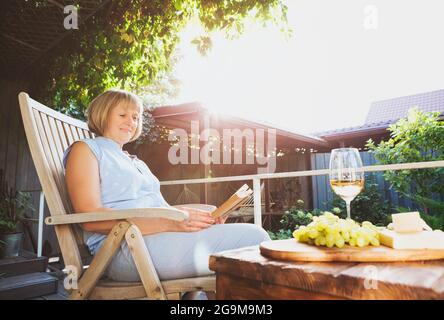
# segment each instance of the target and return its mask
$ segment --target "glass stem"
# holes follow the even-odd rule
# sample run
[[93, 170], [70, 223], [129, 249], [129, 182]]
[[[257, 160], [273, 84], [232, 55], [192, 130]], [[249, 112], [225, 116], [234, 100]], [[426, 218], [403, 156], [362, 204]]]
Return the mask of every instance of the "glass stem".
[[351, 212], [350, 214], [351, 210], [351, 201], [346, 201], [347, 214], [347, 218], [350, 219], [351, 219]]

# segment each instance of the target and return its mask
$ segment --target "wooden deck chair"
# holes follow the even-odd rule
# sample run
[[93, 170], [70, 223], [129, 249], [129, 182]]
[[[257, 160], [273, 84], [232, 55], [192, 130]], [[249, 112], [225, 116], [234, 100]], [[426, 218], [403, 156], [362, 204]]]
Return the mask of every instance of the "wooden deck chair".
[[[160, 208], [117, 210], [110, 212], [80, 213], [73, 213], [72, 207], [66, 189], [62, 159], [63, 152], [71, 143], [82, 138], [94, 137], [84, 122], [77, 120], [55, 111], [30, 98], [28, 94], [21, 92], [18, 97], [26, 135], [31, 153], [50, 213], [44, 222], [54, 226], [66, 269], [70, 271], [69, 280], [76, 280], [77, 285], [70, 290], [70, 299], [138, 299], [142, 298], [155, 299], [180, 299], [182, 292], [197, 291], [211, 292], [214, 298], [215, 284], [215, 275], [200, 277], [163, 281], [159, 279], [139, 229], [130, 223], [126, 219], [138, 217], [145, 217], [149, 218], [160, 217], [181, 221], [187, 218], [186, 212], [173, 208]], [[79, 251], [79, 241], [83, 241], [80, 237], [76, 237], [75, 230], [81, 222], [115, 220], [119, 221], [108, 235], [102, 247], [93, 258], [88, 268], [84, 271]], [[121, 241], [127, 241], [142, 282], [123, 282], [107, 281], [101, 278], [112, 259], [119, 249]]]

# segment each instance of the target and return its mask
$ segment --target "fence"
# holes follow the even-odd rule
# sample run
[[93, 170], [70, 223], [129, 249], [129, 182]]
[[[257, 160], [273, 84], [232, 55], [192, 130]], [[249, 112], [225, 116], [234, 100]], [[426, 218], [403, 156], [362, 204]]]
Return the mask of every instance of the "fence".
[[[322, 210], [331, 210], [331, 202], [333, 199], [333, 194], [329, 182], [328, 174], [323, 176], [313, 176], [312, 180], [313, 208], [318, 208]], [[382, 196], [383, 200], [386, 200], [395, 207], [400, 206], [414, 209], [418, 209], [418, 205], [409, 199], [401, 197], [395, 190], [391, 188], [389, 183], [383, 178], [383, 172], [373, 172], [371, 173], [378, 187], [378, 191]], [[311, 166], [313, 170], [329, 169], [330, 153], [311, 154]], [[364, 166], [371, 166], [379, 164], [372, 154], [368, 152], [359, 152]], [[444, 195], [438, 196], [440, 195], [432, 197], [435, 200], [444, 202]], [[370, 173], [366, 173], [366, 178], [368, 178]]]

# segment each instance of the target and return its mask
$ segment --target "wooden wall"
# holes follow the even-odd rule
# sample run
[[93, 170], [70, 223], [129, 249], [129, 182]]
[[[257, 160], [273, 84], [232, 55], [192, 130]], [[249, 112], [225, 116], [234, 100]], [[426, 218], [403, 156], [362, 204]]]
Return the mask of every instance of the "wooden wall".
[[[156, 145], [142, 145], [137, 148], [133, 145], [128, 148], [129, 152], [135, 154], [149, 166], [154, 175], [158, 177], [160, 181], [204, 178], [204, 169], [203, 165], [191, 164], [180, 164], [174, 165], [170, 164], [168, 157], [169, 143], [167, 141]], [[269, 179], [269, 190], [272, 202], [279, 202], [283, 206], [277, 206], [277, 210], [294, 205], [297, 200], [302, 199], [309, 208], [312, 202], [311, 189], [311, 178], [305, 177], [299, 178], [275, 179]], [[162, 186], [162, 192], [166, 200], [173, 205], [194, 202], [204, 203], [202, 195], [203, 184], [190, 184], [184, 187], [184, 185]], [[252, 188], [252, 180], [247, 181], [215, 183], [207, 184], [207, 204], [219, 205], [224, 201], [244, 183], [248, 183]], [[310, 154], [290, 154], [277, 158], [276, 168], [276, 172], [283, 172], [305, 170], [310, 170]], [[232, 176], [257, 174], [257, 165], [236, 164], [220, 164], [216, 165], [212, 164], [210, 167], [212, 177]]]
[[[5, 174], [7, 183], [12, 187], [19, 191], [29, 191], [32, 197], [32, 201], [35, 211], [29, 214], [33, 219], [37, 219], [38, 215], [39, 201], [41, 186], [30, 154], [28, 144], [25, 135], [18, 102], [18, 93], [22, 91], [28, 92], [29, 88], [27, 81], [19, 80], [12, 80], [0, 79], [0, 168]], [[43, 254], [49, 256], [56, 255], [59, 250], [55, 234], [52, 227], [43, 226]], [[24, 249], [31, 251], [36, 252], [37, 248], [37, 242], [38, 224], [35, 222], [29, 225], [32, 233], [25, 232]], [[45, 205], [45, 217], [50, 213]]]

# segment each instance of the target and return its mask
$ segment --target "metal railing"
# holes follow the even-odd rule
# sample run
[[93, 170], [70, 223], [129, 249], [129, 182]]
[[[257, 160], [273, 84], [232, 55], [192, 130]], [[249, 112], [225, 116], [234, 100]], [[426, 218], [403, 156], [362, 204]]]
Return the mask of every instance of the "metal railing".
[[[211, 178], [190, 179], [180, 180], [164, 181], [160, 182], [161, 186], [188, 184], [211, 183], [252, 180], [253, 184], [254, 210], [254, 224], [262, 226], [261, 197], [260, 180], [267, 179], [302, 177], [324, 175], [329, 175], [329, 169], [323, 169], [321, 170], [295, 171], [291, 172], [271, 173], [251, 175], [234, 176]], [[420, 162], [397, 164], [383, 165], [363, 166], [363, 172], [372, 172], [394, 170], [424, 169], [429, 168], [439, 168], [444, 167], [444, 161], [430, 161], [426, 162]]]

